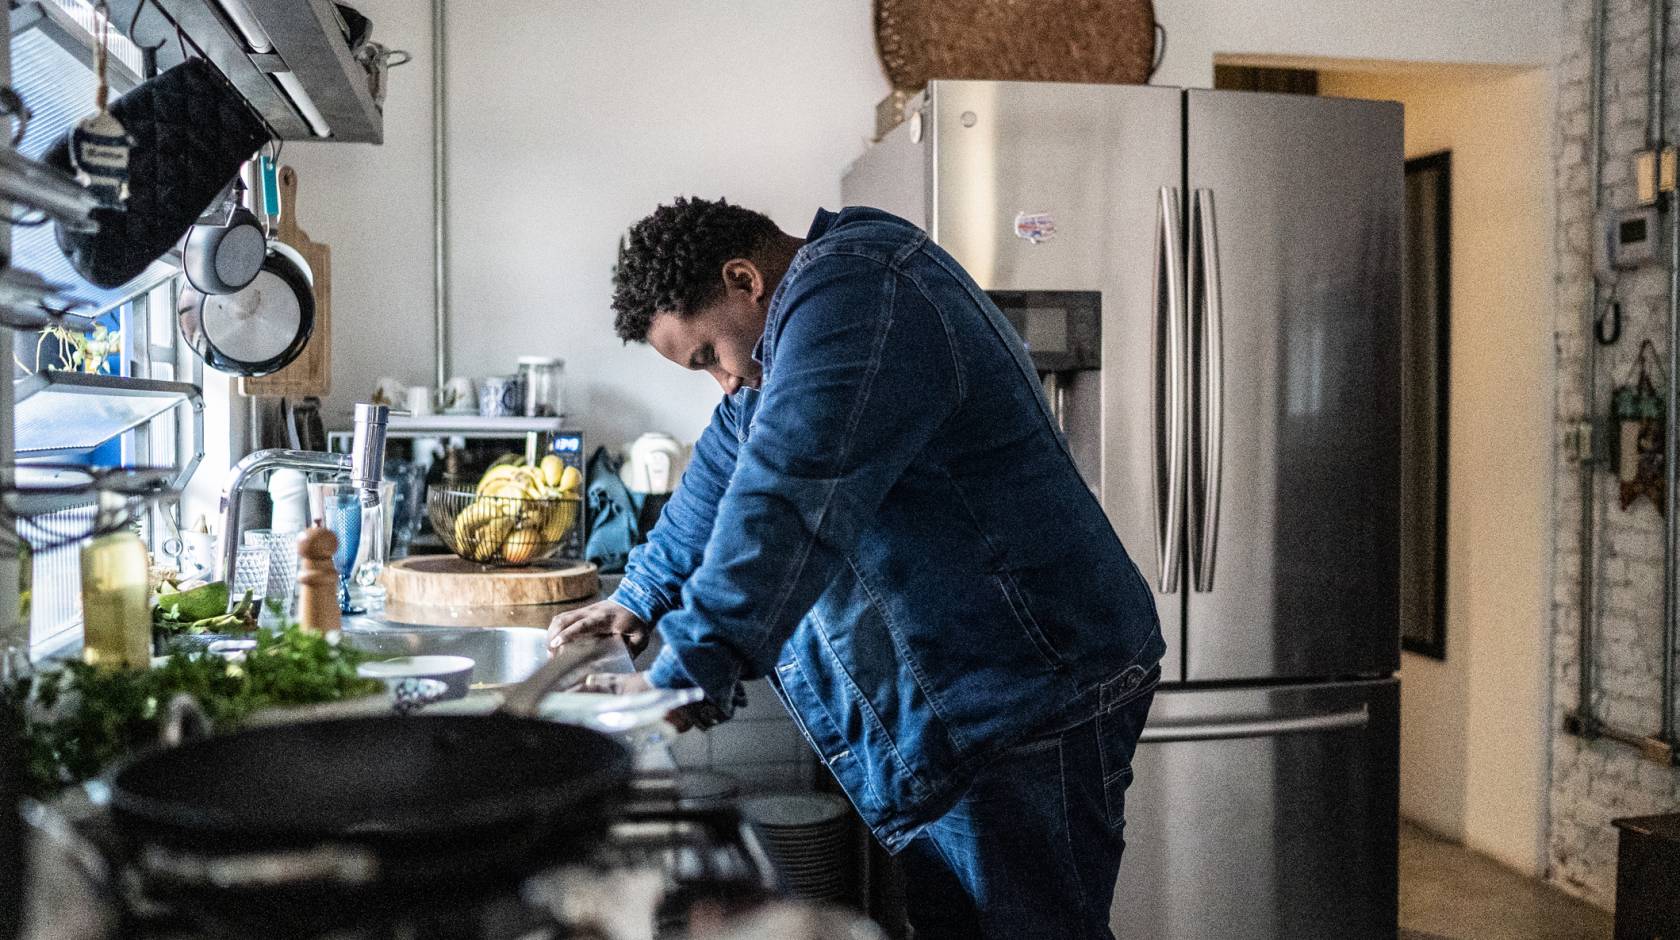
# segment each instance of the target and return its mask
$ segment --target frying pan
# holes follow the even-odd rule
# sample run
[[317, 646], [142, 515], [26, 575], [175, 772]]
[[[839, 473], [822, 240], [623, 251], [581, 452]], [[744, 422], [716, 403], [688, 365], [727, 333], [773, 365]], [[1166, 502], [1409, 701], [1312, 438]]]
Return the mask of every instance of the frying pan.
[[507, 885], [587, 850], [603, 830], [630, 777], [630, 752], [604, 734], [531, 717], [544, 691], [578, 682], [613, 650], [614, 637], [563, 649], [533, 676], [507, 692], [503, 706], [492, 714], [354, 717], [255, 727], [152, 752], [125, 765], [110, 779], [112, 819], [149, 897], [180, 908], [204, 925], [230, 933], [312, 935]]
[[294, 361], [302, 352], [314, 330], [315, 310], [312, 274], [300, 254], [282, 242], [271, 242], [259, 270], [250, 282], [229, 294], [207, 294], [192, 288], [182, 290], [177, 313], [181, 335], [211, 368], [229, 374], [252, 377], [274, 373]]

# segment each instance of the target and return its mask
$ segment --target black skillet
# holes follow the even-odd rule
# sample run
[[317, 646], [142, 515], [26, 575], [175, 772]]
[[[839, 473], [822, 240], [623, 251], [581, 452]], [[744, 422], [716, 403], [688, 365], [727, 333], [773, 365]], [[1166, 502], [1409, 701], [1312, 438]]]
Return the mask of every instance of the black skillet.
[[384, 918], [417, 905], [445, 904], [504, 886], [588, 850], [605, 826], [630, 777], [631, 756], [623, 746], [601, 733], [531, 717], [543, 692], [577, 682], [598, 665], [615, 638], [593, 644], [569, 645], [532, 677], [509, 691], [502, 709], [487, 715], [426, 715], [343, 718], [260, 727], [204, 738], [140, 757], [113, 775], [111, 815], [146, 893], [220, 933], [306, 936]]

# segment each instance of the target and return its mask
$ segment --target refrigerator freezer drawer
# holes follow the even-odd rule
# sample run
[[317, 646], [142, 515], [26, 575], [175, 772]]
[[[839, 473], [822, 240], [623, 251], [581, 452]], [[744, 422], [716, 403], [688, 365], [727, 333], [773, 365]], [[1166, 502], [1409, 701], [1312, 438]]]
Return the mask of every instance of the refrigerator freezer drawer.
[[1398, 679], [1326, 684], [1196, 690], [1164, 688], [1158, 693], [1134, 763], [1135, 779], [1127, 795], [1127, 845], [1110, 918], [1120, 940], [1294, 940], [1395, 937], [1397, 916], [1397, 851]]

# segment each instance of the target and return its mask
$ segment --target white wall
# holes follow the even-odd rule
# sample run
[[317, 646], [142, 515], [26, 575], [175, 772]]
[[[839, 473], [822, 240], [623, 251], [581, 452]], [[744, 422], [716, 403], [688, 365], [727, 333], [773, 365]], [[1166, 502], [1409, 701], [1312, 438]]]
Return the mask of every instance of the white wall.
[[[838, 206], [840, 173], [862, 152], [873, 129], [873, 105], [889, 91], [874, 54], [868, 0], [690, 2], [643, 4], [498, 0], [493, 4], [451, 2], [447, 27], [453, 373], [473, 375], [512, 371], [520, 353], [553, 354], [567, 360], [569, 409], [593, 441], [618, 444], [652, 428], [692, 439], [704, 425], [719, 393], [709, 378], [682, 372], [644, 346], [624, 347], [611, 331], [610, 274], [619, 235], [629, 224], [678, 194], [722, 196], [765, 212], [793, 234], [803, 235], [816, 208]], [[382, 42], [414, 51], [417, 63], [394, 72], [383, 147], [298, 145], [286, 148], [306, 187], [301, 217], [312, 237], [332, 243], [336, 277], [333, 409], [342, 411], [385, 373], [413, 383], [431, 382], [429, 4], [423, 0], [362, 2]], [[332, 185], [331, 202], [318, 198], [326, 181]]]
[[1549, 65], [1558, 58], [1563, 10], [1558, 0], [1159, 0], [1153, 5], [1157, 19], [1168, 31], [1167, 51], [1155, 83], [1191, 87], [1211, 87], [1214, 56], [1237, 57], [1248, 55], [1526, 65]]
[[[708, 379], [680, 374], [645, 347], [623, 348], [610, 332], [609, 277], [618, 233], [654, 206], [678, 194], [722, 195], [760, 209], [799, 235], [816, 207], [836, 205], [840, 172], [864, 150], [873, 126], [873, 106], [889, 90], [875, 56], [869, 0], [683, 0], [654, 3], [453, 0], [448, 21], [453, 340], [453, 372], [470, 375], [509, 370], [518, 353], [550, 353], [566, 358], [572, 408], [593, 440], [617, 443], [649, 428], [696, 435], [716, 397]], [[429, 0], [360, 0], [382, 43], [414, 51], [415, 62], [392, 73], [384, 146], [290, 144], [284, 158], [300, 168], [300, 219], [311, 236], [334, 246], [334, 410], [343, 412], [385, 373], [413, 383], [432, 381]], [[1370, 2], [1319, 0], [1174, 0], [1156, 5], [1171, 38], [1158, 83], [1210, 86], [1215, 52], [1502, 62], [1549, 61], [1555, 42], [1555, 4], [1522, 0]]]
[[1428, 73], [1322, 73], [1319, 91], [1328, 95], [1402, 101], [1406, 109], [1405, 145], [1408, 158], [1450, 149], [1452, 156], [1449, 502], [1446, 660], [1404, 654], [1402, 682], [1402, 813], [1532, 875], [1543, 872], [1546, 796], [1550, 519], [1544, 509], [1551, 495], [1552, 329], [1555, 263], [1551, 164], [1552, 78], [1547, 69], [1520, 72], [1441, 69]]

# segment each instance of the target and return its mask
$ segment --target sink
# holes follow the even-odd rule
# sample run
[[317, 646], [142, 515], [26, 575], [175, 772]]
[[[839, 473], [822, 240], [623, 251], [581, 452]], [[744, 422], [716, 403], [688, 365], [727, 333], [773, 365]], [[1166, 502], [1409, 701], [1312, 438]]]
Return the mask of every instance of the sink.
[[[376, 659], [421, 655], [456, 655], [470, 658], [476, 662], [471, 682], [474, 689], [496, 688], [525, 680], [550, 658], [546, 643], [546, 628], [530, 626], [476, 626], [440, 625], [368, 615], [344, 616], [341, 631], [341, 642]], [[603, 646], [591, 668], [599, 672], [632, 672], [635, 667], [621, 642]]]
[[430, 628], [407, 625], [390, 626], [363, 618], [345, 618], [340, 642], [376, 658], [421, 655], [457, 655], [471, 658], [475, 663], [472, 681], [473, 688], [490, 688], [519, 682], [534, 673], [549, 657], [544, 629], [529, 627]]

